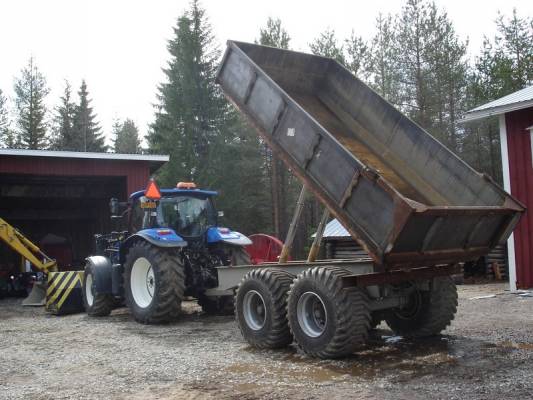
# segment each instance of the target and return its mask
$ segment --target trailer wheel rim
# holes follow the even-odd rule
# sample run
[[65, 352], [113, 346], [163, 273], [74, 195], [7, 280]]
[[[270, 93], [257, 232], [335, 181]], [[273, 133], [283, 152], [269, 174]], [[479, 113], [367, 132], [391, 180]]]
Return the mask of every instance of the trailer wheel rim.
[[94, 304], [93, 283], [93, 279], [92, 274], [87, 274], [85, 284], [85, 288], [86, 300], [88, 305], [91, 306]]
[[251, 330], [257, 331], [263, 328], [266, 322], [266, 306], [263, 298], [260, 293], [254, 290], [250, 290], [244, 295], [243, 302], [243, 315], [246, 323]]
[[395, 310], [395, 313], [398, 318], [405, 320], [410, 320], [416, 317], [419, 313], [421, 309], [422, 305], [422, 295], [420, 291], [416, 289], [409, 295], [407, 304], [403, 307]]
[[327, 311], [323, 301], [317, 293], [313, 292], [305, 292], [299, 297], [297, 305], [297, 316], [299, 325], [302, 330], [307, 336], [315, 338], [321, 336], [326, 329], [328, 321]]
[[133, 263], [130, 279], [130, 286], [133, 298], [135, 302], [139, 307], [144, 308], [148, 307], [152, 302], [155, 291], [155, 287], [156, 285], [154, 272], [151, 264], [145, 257], [140, 257]]

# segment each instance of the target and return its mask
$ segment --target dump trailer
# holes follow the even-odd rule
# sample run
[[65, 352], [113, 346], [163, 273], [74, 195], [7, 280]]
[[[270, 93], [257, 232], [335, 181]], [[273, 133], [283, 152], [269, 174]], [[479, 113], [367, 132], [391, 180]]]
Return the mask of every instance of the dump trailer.
[[217, 81], [226, 96], [248, 120], [268, 145], [367, 251], [371, 258], [336, 261], [273, 263], [260, 266], [218, 267], [218, 293], [236, 290], [236, 318], [244, 338], [252, 345], [259, 348], [284, 347], [294, 340], [304, 352], [313, 356], [328, 358], [345, 356], [365, 342], [370, 328], [384, 319], [396, 334], [415, 337], [438, 334], [453, 320], [457, 305], [457, 293], [451, 275], [460, 271], [460, 263], [476, 259], [507, 240], [525, 209], [523, 205], [503, 190], [488, 176], [475, 171], [443, 145], [334, 60], [328, 58], [230, 40], [217, 74]]

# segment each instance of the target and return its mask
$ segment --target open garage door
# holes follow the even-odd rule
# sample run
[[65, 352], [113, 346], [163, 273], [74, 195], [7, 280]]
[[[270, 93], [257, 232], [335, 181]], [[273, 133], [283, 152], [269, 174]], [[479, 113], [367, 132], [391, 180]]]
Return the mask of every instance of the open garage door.
[[121, 228], [112, 225], [109, 212], [109, 199], [115, 197], [122, 201], [127, 200], [127, 178], [118, 176], [108, 177], [80, 176], [51, 176], [18, 174], [0, 174], [0, 216], [17, 228], [53, 258], [57, 259], [60, 266], [64, 269], [71, 269], [82, 266], [85, 258], [94, 251], [94, 234]]

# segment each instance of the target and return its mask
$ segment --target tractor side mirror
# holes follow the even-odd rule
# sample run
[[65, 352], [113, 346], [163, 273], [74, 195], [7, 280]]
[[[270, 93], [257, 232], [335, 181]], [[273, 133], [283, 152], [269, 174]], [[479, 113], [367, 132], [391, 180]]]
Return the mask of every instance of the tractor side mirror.
[[120, 212], [119, 207], [119, 202], [117, 198], [111, 198], [109, 204], [110, 209], [110, 213], [112, 217], [116, 217], [119, 216]]

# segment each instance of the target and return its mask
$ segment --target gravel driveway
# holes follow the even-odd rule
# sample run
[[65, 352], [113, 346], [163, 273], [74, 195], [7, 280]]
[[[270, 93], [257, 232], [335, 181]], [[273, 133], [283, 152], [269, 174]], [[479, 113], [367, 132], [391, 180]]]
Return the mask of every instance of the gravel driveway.
[[[442, 337], [411, 342], [393, 336], [384, 323], [380, 325], [367, 348], [342, 361], [310, 360], [292, 347], [283, 351], [257, 351], [248, 347], [241, 337], [232, 317], [214, 317], [203, 315], [194, 303], [185, 303], [185, 315], [175, 325], [145, 326], [134, 322], [126, 309], [115, 310], [110, 317], [95, 319], [82, 314], [60, 317], [48, 316], [41, 308], [21, 308], [19, 299], [0, 300], [0, 399], [218, 399], [328, 399], [345, 398], [368, 399], [533, 399], [533, 297], [518, 296], [504, 291], [505, 286], [498, 284], [460, 286], [459, 309], [455, 321]], [[492, 294], [496, 297], [478, 298]]]

